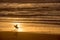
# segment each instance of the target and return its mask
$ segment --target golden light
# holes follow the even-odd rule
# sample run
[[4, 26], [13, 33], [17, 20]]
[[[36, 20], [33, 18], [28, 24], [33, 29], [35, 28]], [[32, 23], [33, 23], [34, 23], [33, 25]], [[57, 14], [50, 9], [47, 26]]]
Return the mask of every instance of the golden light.
[[23, 32], [23, 30], [21, 24], [22, 23], [13, 23], [14, 26], [17, 25], [18, 29], [14, 27], [14, 31], [19, 32]]

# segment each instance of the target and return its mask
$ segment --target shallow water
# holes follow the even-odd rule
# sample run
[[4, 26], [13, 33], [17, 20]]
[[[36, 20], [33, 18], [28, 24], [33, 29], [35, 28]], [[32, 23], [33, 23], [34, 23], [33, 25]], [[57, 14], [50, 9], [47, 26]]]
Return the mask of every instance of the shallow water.
[[[0, 40], [59, 40], [60, 36], [60, 11], [59, 6], [60, 8], [60, 3], [0, 3], [1, 7], [0, 5]], [[15, 27], [17, 24], [18, 29]]]

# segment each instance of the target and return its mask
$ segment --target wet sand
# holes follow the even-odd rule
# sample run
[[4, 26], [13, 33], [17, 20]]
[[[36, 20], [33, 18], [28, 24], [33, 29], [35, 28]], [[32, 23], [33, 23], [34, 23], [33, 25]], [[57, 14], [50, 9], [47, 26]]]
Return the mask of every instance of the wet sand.
[[26, 32], [8, 32], [4, 31], [6, 32], [0, 32], [0, 40], [59, 40], [60, 39], [60, 35], [54, 34], [45, 34], [41, 33], [40, 35], [40, 33], [36, 33]]

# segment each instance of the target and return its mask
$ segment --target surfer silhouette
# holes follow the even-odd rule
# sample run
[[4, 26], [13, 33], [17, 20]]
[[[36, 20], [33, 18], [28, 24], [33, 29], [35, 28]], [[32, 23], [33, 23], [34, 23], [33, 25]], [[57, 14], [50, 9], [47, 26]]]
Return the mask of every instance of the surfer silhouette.
[[18, 29], [18, 25], [14, 25], [15, 28]]

